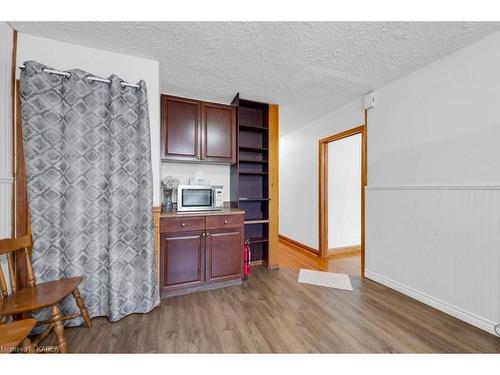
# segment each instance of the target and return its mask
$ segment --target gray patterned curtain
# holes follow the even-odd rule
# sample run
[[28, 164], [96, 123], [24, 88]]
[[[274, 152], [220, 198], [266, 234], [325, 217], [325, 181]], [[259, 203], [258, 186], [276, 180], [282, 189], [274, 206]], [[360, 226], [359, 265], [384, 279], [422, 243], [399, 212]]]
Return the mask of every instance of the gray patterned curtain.
[[[112, 321], [116, 321], [131, 313], [146, 313], [159, 304], [159, 297], [153, 245], [151, 148], [146, 87], [144, 81], [139, 82], [140, 88], [122, 87], [120, 77], [110, 76], [111, 84], [91, 81], [85, 78], [92, 74], [79, 70], [70, 70], [70, 78], [41, 71], [47, 66], [34, 62], [25, 62], [20, 81], [23, 136], [26, 168], [29, 208], [34, 243], [32, 257], [37, 283], [83, 275], [83, 280], [79, 287], [91, 317], [106, 316]], [[79, 311], [71, 298], [66, 298], [61, 307], [64, 315]], [[80, 325], [82, 321], [80, 317], [69, 325]]]

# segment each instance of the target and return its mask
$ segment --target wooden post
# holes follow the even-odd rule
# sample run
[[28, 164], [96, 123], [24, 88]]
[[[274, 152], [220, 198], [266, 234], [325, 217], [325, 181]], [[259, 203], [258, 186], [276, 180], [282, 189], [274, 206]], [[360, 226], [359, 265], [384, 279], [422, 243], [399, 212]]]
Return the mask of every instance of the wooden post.
[[160, 225], [160, 218], [161, 208], [159, 207], [153, 207], [153, 212], [154, 234], [154, 247], [156, 263], [158, 283], [159, 283], [160, 277], [160, 233], [159, 229]]
[[278, 260], [279, 232], [278, 234], [279, 212], [279, 163], [279, 106], [274, 104], [269, 104], [269, 120], [268, 124], [269, 128], [269, 176], [268, 174], [269, 182], [269, 226], [268, 233], [269, 239], [268, 262], [268, 268], [273, 269], [279, 267]]

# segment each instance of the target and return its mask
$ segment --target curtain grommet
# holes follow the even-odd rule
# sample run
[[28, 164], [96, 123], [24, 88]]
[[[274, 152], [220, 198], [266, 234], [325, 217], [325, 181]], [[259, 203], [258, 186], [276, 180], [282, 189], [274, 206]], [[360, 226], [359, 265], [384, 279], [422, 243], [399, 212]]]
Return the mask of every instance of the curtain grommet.
[[137, 85], [134, 85], [127, 83], [124, 81], [120, 81], [120, 84], [122, 88], [124, 88], [128, 87], [133, 88], [137, 90], [141, 87]]

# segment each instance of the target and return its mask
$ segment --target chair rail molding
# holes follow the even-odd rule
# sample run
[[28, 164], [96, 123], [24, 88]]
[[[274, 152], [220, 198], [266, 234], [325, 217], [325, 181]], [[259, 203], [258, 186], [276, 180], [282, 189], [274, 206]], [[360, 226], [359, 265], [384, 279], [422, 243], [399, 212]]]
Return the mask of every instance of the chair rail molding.
[[0, 183], [7, 184], [12, 184], [14, 180], [12, 177], [10, 177], [0, 176]]
[[468, 185], [417, 185], [413, 186], [409, 185], [403, 185], [399, 186], [366, 186], [364, 190], [427, 190], [500, 190], [500, 185], [480, 185], [476, 186]]

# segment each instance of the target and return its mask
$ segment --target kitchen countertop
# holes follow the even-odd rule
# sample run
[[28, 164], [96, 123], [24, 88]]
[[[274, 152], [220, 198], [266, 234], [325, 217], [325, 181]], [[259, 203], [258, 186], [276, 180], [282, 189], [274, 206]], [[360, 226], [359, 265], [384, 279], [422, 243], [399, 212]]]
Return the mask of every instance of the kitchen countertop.
[[160, 218], [186, 217], [207, 216], [231, 215], [236, 215], [246, 213], [242, 209], [226, 207], [222, 209], [215, 211], [199, 211], [183, 212], [171, 211], [173, 212], [162, 211], [160, 214]]

